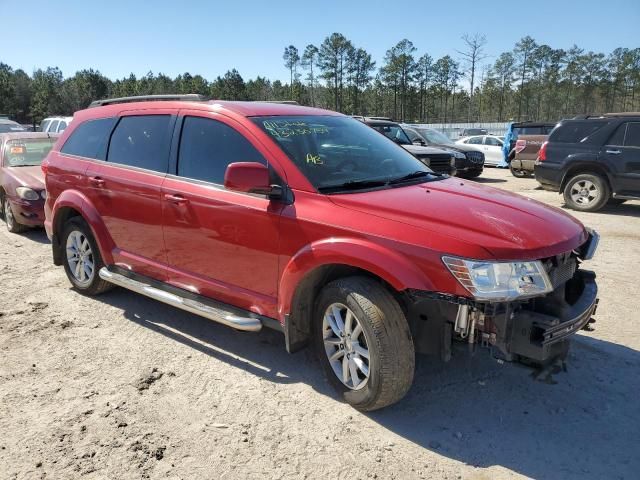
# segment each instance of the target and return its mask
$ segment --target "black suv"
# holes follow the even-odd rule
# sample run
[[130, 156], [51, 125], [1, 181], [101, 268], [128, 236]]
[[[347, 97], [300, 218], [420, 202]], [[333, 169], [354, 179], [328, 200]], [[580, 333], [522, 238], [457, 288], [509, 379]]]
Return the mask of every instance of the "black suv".
[[596, 211], [608, 204], [619, 204], [628, 199], [640, 199], [640, 113], [627, 113], [625, 114], [607, 114], [597, 117], [585, 117], [561, 121], [551, 133], [548, 140], [540, 150], [535, 167], [535, 177], [543, 188], [562, 192], [566, 203], [571, 208], [583, 211]]
[[456, 144], [445, 135], [439, 131], [420, 125], [403, 125], [403, 129], [413, 144], [443, 148], [454, 152], [456, 164], [456, 176], [469, 179], [477, 177], [482, 173], [485, 160], [484, 153], [477, 150], [475, 147], [463, 144]]

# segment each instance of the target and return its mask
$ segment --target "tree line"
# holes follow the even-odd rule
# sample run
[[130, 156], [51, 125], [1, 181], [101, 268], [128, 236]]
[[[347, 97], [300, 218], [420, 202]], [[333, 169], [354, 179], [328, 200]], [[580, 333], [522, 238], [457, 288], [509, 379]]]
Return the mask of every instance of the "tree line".
[[288, 83], [260, 76], [246, 81], [235, 68], [210, 81], [200, 75], [182, 74], [174, 78], [150, 72], [141, 78], [132, 75], [112, 81], [94, 69], [81, 70], [66, 79], [58, 67], [35, 70], [31, 75], [0, 62], [0, 114], [8, 115], [23, 123], [36, 122], [50, 115], [69, 115], [99, 98], [168, 93], [198, 93], [212, 98], [232, 100], [295, 100], [302, 104], [331, 109], [353, 115], [385, 116], [404, 121], [437, 123], [530, 120], [552, 121], [580, 114], [640, 110], [640, 48], [618, 48], [608, 54], [586, 51], [575, 45], [566, 51], [537, 43], [530, 35], [523, 38], [511, 49], [492, 59], [486, 55], [486, 38], [479, 34], [462, 36], [464, 49], [437, 59], [425, 52], [419, 52], [410, 40], [403, 39], [387, 51], [379, 66], [369, 53], [339, 33], [332, 33], [318, 45], [308, 44], [302, 50], [291, 44], [285, 47], [282, 59], [288, 74]]

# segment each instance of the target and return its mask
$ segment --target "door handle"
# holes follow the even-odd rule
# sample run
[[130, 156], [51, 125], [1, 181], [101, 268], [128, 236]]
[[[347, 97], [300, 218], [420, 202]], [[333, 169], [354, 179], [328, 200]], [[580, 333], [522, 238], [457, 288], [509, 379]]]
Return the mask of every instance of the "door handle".
[[622, 152], [619, 150], [615, 150], [607, 149], [606, 152], [607, 154], [611, 154], [616, 155], [620, 154]]
[[165, 200], [175, 204], [180, 205], [188, 203], [188, 201], [186, 198], [179, 194], [165, 194], [164, 196]]
[[97, 187], [101, 187], [100, 188], [104, 187], [105, 183], [105, 181], [100, 177], [96, 176], [94, 177], [89, 177], [89, 180], [91, 184]]

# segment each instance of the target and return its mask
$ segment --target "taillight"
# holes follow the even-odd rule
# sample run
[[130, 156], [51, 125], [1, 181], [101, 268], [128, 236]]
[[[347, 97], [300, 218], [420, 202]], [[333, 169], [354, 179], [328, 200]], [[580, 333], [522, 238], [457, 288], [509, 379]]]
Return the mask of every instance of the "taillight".
[[538, 160], [541, 161], [545, 161], [546, 159], [546, 152], [548, 141], [545, 141], [542, 145], [538, 153]]
[[523, 139], [516, 141], [515, 148], [516, 153], [520, 153], [521, 151], [525, 149], [527, 141]]

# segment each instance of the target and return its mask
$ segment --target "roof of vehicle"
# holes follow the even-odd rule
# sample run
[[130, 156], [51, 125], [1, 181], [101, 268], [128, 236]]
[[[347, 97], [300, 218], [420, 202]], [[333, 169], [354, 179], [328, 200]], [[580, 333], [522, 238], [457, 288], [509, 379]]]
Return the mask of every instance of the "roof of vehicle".
[[513, 127], [528, 127], [547, 126], [555, 126], [557, 122], [543, 122], [529, 121], [526, 121], [522, 122], [517, 122], [513, 123]]
[[38, 132], [20, 131], [21, 132], [16, 132], [0, 133], [0, 139], [9, 140], [21, 139], [42, 138], [56, 138], [60, 135], [55, 133]]
[[115, 113], [133, 110], [171, 108], [185, 108], [203, 110], [225, 110], [244, 117], [261, 116], [331, 115], [340, 116], [344, 115], [332, 111], [309, 107], [301, 106], [292, 101], [277, 101], [273, 102], [207, 100], [203, 96], [192, 94], [185, 95], [155, 95], [135, 97], [127, 97], [101, 100], [92, 102], [88, 109], [82, 111], [81, 117], [101, 116], [94, 113], [101, 112], [105, 109]]
[[7, 124], [18, 125], [20, 124], [16, 122], [8, 119], [2, 118], [0, 118], [0, 124]]
[[400, 124], [396, 122], [390, 120], [374, 119], [366, 117], [364, 121], [367, 125], [374, 126], [400, 126]]
[[74, 118], [71, 116], [50, 116], [52, 117], [47, 117], [43, 119], [43, 121], [50, 120], [68, 120]]

